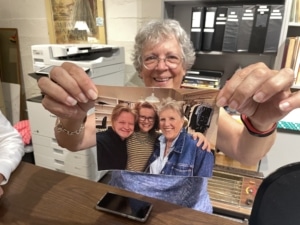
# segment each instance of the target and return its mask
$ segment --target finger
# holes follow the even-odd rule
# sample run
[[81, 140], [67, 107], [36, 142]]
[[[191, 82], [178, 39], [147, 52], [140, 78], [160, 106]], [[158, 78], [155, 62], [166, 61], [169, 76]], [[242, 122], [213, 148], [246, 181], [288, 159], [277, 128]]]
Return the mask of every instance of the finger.
[[50, 96], [46, 95], [45, 95], [42, 101], [42, 104], [45, 109], [49, 111], [53, 114], [57, 116], [57, 117], [69, 119], [71, 118], [75, 119], [84, 117], [81, 115], [86, 114], [78, 105], [73, 106], [69, 106], [54, 100]]
[[[237, 70], [230, 79], [230, 80], [226, 82], [226, 83], [219, 93], [217, 97], [217, 104], [219, 107], [228, 106], [232, 104], [233, 108], [237, 103], [231, 101], [234, 101], [237, 95], [238, 97], [239, 93], [236, 93], [237, 88], [241, 85], [241, 83], [245, 82], [245, 80], [247, 77], [249, 82], [249, 77], [253, 76], [253, 71], [256, 71], [257, 71], [255, 74], [260, 74], [258, 73], [262, 71], [258, 71], [259, 69], [264, 70], [268, 70], [268, 68], [265, 64], [261, 63], [255, 63], [257, 64], [252, 64], [242, 69]], [[258, 81], [254, 80], [255, 84]]]
[[[62, 88], [71, 96], [79, 102], [83, 102], [83, 103], [88, 101], [88, 97], [83, 93], [80, 87], [78, 82], [74, 78], [67, 70], [62, 67], [64, 66], [60, 67], [54, 67], [50, 72], [50, 77], [52, 81], [53, 81]], [[78, 67], [74, 65], [73, 65], [73, 67]]]
[[66, 69], [69, 73], [77, 82], [79, 84], [81, 89], [87, 97], [91, 100], [95, 100], [98, 96], [98, 91], [95, 85], [92, 80], [87, 74], [81, 67], [78, 67], [72, 63], [69, 63], [67, 62], [62, 65], [63, 68], [67, 68]]
[[289, 97], [284, 100], [280, 102], [279, 107], [281, 111], [285, 112], [289, 112], [293, 110], [293, 109], [300, 108], [300, 91], [299, 91], [292, 93]]
[[44, 95], [51, 97], [51, 99], [55, 99], [55, 101], [62, 103], [68, 106], [73, 106], [77, 104], [77, 100], [75, 99], [67, 93], [65, 89], [64, 89], [56, 83], [55, 83], [52, 81], [47, 77], [41, 77], [38, 81], [38, 85]]
[[202, 148], [202, 149], [207, 151], [210, 152], [211, 151], [210, 144], [206, 139], [203, 143]]
[[204, 140], [204, 138], [200, 137], [198, 137], [194, 140], [197, 140], [197, 144], [195, 144], [199, 147], [203, 144]]
[[88, 101], [88, 99], [89, 99], [93, 100], [97, 98], [97, 89], [92, 80], [88, 76], [82, 68], [70, 63], [66, 62], [67, 63], [63, 63], [61, 67], [55, 67], [51, 70], [50, 74], [50, 78], [57, 83], [62, 87], [74, 98], [79, 102], [83, 102], [84, 103]]
[[[238, 85], [237, 84], [234, 90], [235, 90], [231, 96], [228, 101], [228, 106], [232, 109], [242, 112], [248, 115], [252, 115], [255, 111], [258, 105], [259, 104], [255, 101], [253, 99], [254, 94], [256, 93], [258, 89], [265, 85], [270, 81], [267, 81], [273, 77], [274, 77], [275, 71], [269, 70], [270, 69], [265, 70], [264, 68], [255, 68], [248, 74], [241, 74], [242, 80]], [[278, 92], [272, 92], [272, 94], [276, 94]], [[236, 81], [235, 84], [237, 83]]]
[[279, 71], [273, 76], [268, 79], [267, 82], [263, 83], [253, 96], [253, 100], [259, 103], [265, 102], [266, 101], [278, 93], [282, 91], [289, 91], [294, 82], [294, 73], [292, 69], [288, 68], [284, 68]]

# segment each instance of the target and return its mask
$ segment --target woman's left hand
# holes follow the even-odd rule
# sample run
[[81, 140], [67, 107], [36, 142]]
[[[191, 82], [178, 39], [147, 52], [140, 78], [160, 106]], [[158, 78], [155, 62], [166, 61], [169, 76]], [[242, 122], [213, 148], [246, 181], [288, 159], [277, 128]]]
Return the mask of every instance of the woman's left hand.
[[194, 132], [192, 135], [194, 139], [194, 140], [198, 140], [197, 144], [198, 148], [202, 143], [202, 149], [207, 151], [210, 152], [211, 150], [210, 142], [208, 140], [203, 134], [198, 132]]
[[294, 74], [291, 69], [285, 68], [278, 71], [269, 69], [264, 63], [257, 63], [248, 66], [242, 69], [237, 70], [230, 80], [224, 85], [217, 98], [217, 104], [219, 107], [228, 106], [249, 117], [255, 128], [259, 130], [268, 130], [273, 124], [281, 119], [289, 113], [293, 109], [300, 106], [291, 102], [300, 94], [295, 96], [291, 93], [290, 88], [294, 81]]

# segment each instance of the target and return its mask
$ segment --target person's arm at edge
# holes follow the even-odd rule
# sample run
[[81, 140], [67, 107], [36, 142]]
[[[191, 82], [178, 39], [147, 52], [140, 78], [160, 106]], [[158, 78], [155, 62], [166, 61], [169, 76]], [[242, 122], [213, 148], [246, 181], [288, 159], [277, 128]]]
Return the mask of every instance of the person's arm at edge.
[[92, 115], [87, 116], [86, 122], [84, 124], [84, 118], [81, 119], [83, 120], [78, 120], [60, 119], [61, 124], [63, 128], [71, 132], [75, 131], [80, 129], [81, 125], [84, 125], [84, 127], [79, 134], [70, 135], [63, 131], [58, 131], [58, 129], [57, 124], [54, 129], [55, 133], [55, 136], [59, 145], [62, 147], [66, 148], [71, 151], [77, 151], [86, 149], [92, 147], [96, 145], [96, 133], [95, 118], [95, 114], [90, 114]]
[[17, 167], [22, 159], [23, 155], [25, 154], [24, 145], [21, 135], [18, 132], [3, 115], [0, 110], [0, 167], [0, 185], [3, 185], [7, 183], [9, 179], [11, 174]]
[[[250, 134], [244, 125], [240, 123], [234, 119], [222, 108], [220, 108], [220, 113], [218, 125], [217, 148], [222, 152], [229, 157], [234, 159], [245, 165], [254, 165], [260, 161], [266, 154], [270, 149], [275, 141], [276, 135], [276, 131], [270, 135], [266, 137], [257, 137]], [[269, 127], [259, 128], [262, 130], [267, 130], [271, 127], [267, 126]]]

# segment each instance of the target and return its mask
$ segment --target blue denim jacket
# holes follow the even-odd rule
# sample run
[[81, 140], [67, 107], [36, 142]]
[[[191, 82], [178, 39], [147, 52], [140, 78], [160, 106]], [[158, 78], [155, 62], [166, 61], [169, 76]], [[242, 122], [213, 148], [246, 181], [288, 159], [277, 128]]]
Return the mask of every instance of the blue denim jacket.
[[191, 208], [207, 213], [212, 213], [212, 207], [207, 189], [207, 178], [199, 177], [181, 176], [177, 176], [157, 174], [151, 174], [128, 171], [120, 170], [112, 170], [111, 173], [111, 179], [109, 183], [110, 185], [147, 196], [159, 199], [179, 205], [185, 207]]
[[[161, 174], [171, 175], [188, 176], [192, 176], [211, 177], [213, 169], [214, 163], [214, 157], [212, 152], [208, 152], [202, 149], [202, 146], [198, 147], [196, 146], [197, 141], [193, 139], [192, 135], [187, 133], [185, 129], [182, 129], [174, 145], [173, 150], [170, 154], [167, 162], [163, 169], [162, 168]], [[160, 141], [165, 140], [163, 134], [155, 144], [154, 151], [149, 159], [149, 165], [159, 157], [160, 151]]]

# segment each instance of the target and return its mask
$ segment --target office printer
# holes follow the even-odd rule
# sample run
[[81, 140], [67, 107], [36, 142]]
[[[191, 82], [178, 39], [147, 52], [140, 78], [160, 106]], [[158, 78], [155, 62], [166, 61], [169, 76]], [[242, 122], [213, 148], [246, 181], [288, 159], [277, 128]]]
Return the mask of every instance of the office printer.
[[115, 46], [96, 44], [44, 44], [42, 45], [35, 45], [31, 46], [34, 73], [35, 72], [39, 74], [48, 74], [52, 67], [61, 65], [64, 62], [72, 62], [82, 67], [93, 80], [95, 84], [124, 86], [125, 80], [125, 59], [124, 48]]

